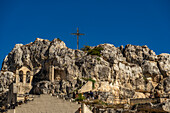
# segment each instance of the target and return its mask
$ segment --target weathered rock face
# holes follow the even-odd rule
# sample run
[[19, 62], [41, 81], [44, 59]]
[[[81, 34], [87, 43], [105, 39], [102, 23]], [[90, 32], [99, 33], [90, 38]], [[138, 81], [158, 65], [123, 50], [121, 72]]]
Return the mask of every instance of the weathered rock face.
[[101, 53], [104, 59], [110, 63], [111, 64], [118, 63], [116, 62], [122, 61], [126, 61], [126, 60], [125, 56], [124, 58], [123, 55], [120, 49], [115, 47], [114, 45], [110, 44], [101, 44], [99, 45], [98, 46], [98, 47], [102, 47], [103, 48], [103, 52], [102, 50]]
[[163, 110], [167, 112], [170, 112], [170, 100], [169, 99], [164, 103], [166, 104], [162, 106]]
[[[64, 42], [58, 39], [54, 39], [53, 41], [45, 40], [37, 38], [34, 42], [26, 45], [16, 44], [14, 48], [8, 55], [5, 59], [2, 66], [2, 70], [7, 70], [15, 73], [17, 67], [26, 66], [31, 68], [35, 76], [33, 82], [33, 92], [38, 93], [58, 93], [68, 95], [75, 90], [79, 89], [82, 85], [86, 83], [82, 78], [94, 78], [98, 87], [95, 88], [95, 90], [101, 90], [104, 86], [105, 90], [100, 94], [107, 94], [112, 95], [119, 98], [132, 98], [149, 97], [150, 93], [153, 93], [155, 89], [156, 89], [163, 93], [166, 93], [170, 91], [169, 87], [170, 65], [170, 54], [163, 54], [157, 55], [151, 50], [146, 46], [142, 46], [126, 45], [125, 48], [122, 46], [117, 48], [111, 44], [101, 44], [95, 47], [91, 47], [92, 49], [99, 47], [103, 49], [100, 51], [96, 51], [92, 54], [89, 54], [87, 51], [75, 50], [67, 48]], [[54, 66], [54, 79], [55, 79], [53, 83], [49, 81], [49, 74], [50, 66]], [[95, 52], [100, 52], [99, 55], [95, 55], [94, 56]], [[2, 81], [5, 85], [7, 83]]]
[[6, 71], [5, 72], [1, 71], [0, 74], [0, 93], [1, 93], [5, 92], [9, 90], [9, 86], [14, 80], [14, 74], [12, 72]]
[[168, 93], [169, 91], [170, 93], [170, 77], [167, 77], [164, 81], [163, 87], [164, 85], [164, 91]]
[[5, 105], [9, 99], [7, 98], [8, 96], [8, 94], [10, 94], [11, 83], [12, 84], [14, 80], [14, 73], [13, 73], [9, 71], [0, 71], [0, 106]]
[[164, 54], [166, 53], [158, 55], [158, 66], [160, 70], [160, 71], [164, 77], [169, 76], [170, 76], [170, 64], [169, 66], [170, 62], [170, 54]]
[[157, 62], [151, 61], [144, 61], [142, 64], [143, 74], [148, 77], [153, 77], [157, 75], [160, 75], [160, 72], [158, 67], [157, 66]]
[[145, 85], [142, 73], [142, 70], [140, 66], [139, 68], [139, 66], [135, 64], [131, 64], [126, 62], [119, 62], [118, 64], [114, 64], [113, 67], [113, 78], [115, 78], [115, 81], [119, 81], [119, 85], [122, 86], [132, 89], [136, 89], [140, 90], [138, 89], [144, 90], [145, 86], [143, 85]]
[[140, 65], [142, 64], [144, 60], [146, 60], [155, 61], [157, 58], [156, 54], [154, 54], [156, 53], [152, 51], [154, 50], [150, 50], [146, 45], [144, 46], [136, 46], [128, 44], [128, 46], [127, 44], [124, 50], [124, 54], [127, 59], [128, 62], [133, 63]]

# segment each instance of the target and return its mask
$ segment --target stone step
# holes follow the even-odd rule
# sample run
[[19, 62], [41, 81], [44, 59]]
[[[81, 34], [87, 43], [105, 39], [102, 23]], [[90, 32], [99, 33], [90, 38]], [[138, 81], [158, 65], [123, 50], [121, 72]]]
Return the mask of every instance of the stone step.
[[[75, 113], [80, 106], [80, 105], [74, 102], [72, 102], [60, 99], [59, 98], [48, 95], [41, 95], [39, 96], [34, 96], [34, 100], [33, 101], [29, 101], [25, 104], [23, 104], [15, 108], [15, 113]], [[8, 112], [6, 113], [14, 113], [14, 110], [8, 110]]]

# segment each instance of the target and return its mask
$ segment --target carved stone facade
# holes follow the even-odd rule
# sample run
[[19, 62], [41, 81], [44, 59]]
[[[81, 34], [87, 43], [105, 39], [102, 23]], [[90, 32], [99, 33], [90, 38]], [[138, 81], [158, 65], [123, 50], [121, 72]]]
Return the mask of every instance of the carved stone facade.
[[18, 94], [22, 94], [29, 93], [32, 87], [32, 83], [31, 85], [33, 77], [33, 71], [26, 66], [22, 66], [22, 67], [16, 70], [15, 79], [15, 86], [16, 84]]
[[64, 68], [58, 68], [57, 66], [51, 65], [49, 68], [49, 80], [52, 82], [56, 81], [65, 80], [67, 79], [66, 72]]

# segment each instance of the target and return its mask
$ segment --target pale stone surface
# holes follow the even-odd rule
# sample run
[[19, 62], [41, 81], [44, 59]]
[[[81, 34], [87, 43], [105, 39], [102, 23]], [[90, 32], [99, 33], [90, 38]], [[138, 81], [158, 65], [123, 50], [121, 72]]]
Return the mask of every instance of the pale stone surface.
[[81, 89], [80, 88], [79, 93], [89, 92], [93, 90], [92, 84], [94, 84], [90, 81], [89, 81], [84, 85], [83, 85]]
[[129, 44], [127, 45], [126, 46], [124, 52], [125, 55], [127, 59], [127, 61], [133, 63], [141, 65], [143, 62], [143, 60], [148, 60], [155, 61], [157, 58], [156, 54], [154, 54], [156, 53], [152, 51], [154, 50], [150, 50], [146, 45], [144, 46], [137, 46]]
[[109, 82], [101, 82], [99, 86], [98, 91], [105, 92], [109, 92], [110, 90], [110, 86]]
[[9, 86], [14, 80], [15, 76], [13, 72], [7, 71], [0, 71], [0, 93], [1, 93], [5, 92], [9, 90]]
[[170, 90], [170, 77], [167, 77], [164, 81], [163, 86], [166, 93], [167, 91], [167, 94]]
[[[74, 103], [60, 99], [57, 98], [53, 96], [47, 95], [40, 95], [40, 97], [37, 97], [33, 100], [35, 101], [31, 101], [25, 104], [22, 104], [22, 105], [15, 108], [15, 111], [16, 113], [75, 113], [78, 109], [81, 106], [78, 104]], [[14, 110], [10, 109], [7, 113], [13, 113], [14, 111]]]
[[108, 96], [116, 96], [119, 98], [129, 98], [133, 97], [136, 93], [134, 92], [148, 93], [152, 93], [157, 90], [162, 93], [167, 93], [170, 91], [169, 87], [169, 79], [168, 77], [170, 73], [170, 54], [164, 54], [156, 55], [154, 51], [150, 50], [147, 46], [126, 45], [125, 48], [123, 46], [117, 47], [111, 44], [101, 44], [97, 46], [90, 48], [92, 49], [96, 47], [101, 47], [104, 49], [100, 51], [101, 56], [87, 54], [87, 51], [75, 50], [68, 48], [63, 41], [56, 39], [52, 41], [37, 38], [32, 44], [32, 42], [26, 45], [16, 44], [12, 51], [8, 55], [3, 61], [2, 70], [7, 70], [16, 73], [16, 69], [23, 66], [27, 66], [31, 68], [34, 76], [31, 84], [34, 84], [33, 90], [37, 93], [55, 93], [63, 95], [67, 97], [71, 97], [68, 93], [81, 88], [81, 87], [86, 81], [81, 80], [81, 78], [95, 78], [97, 87], [94, 91], [102, 91], [101, 96], [103, 100], [107, 100]]
[[162, 106], [163, 110], [167, 111], [165, 112], [170, 112], [170, 100], [169, 99], [164, 103], [166, 104]]
[[13, 83], [15, 76], [13, 72], [7, 71], [0, 71], [0, 104], [1, 106], [12, 100], [15, 100], [11, 98], [13, 98], [12, 92], [13, 94], [13, 91], [9, 89], [12, 89], [13, 87], [12, 83]]
[[92, 112], [83, 102], [82, 107], [82, 113], [92, 113]]
[[135, 98], [146, 98], [146, 96], [142, 93], [139, 92], [135, 92], [134, 96], [132, 97]]
[[95, 73], [98, 79], [102, 81], [103, 80], [109, 80], [111, 77], [111, 71], [110, 67], [105, 66], [101, 65], [96, 65], [95, 69], [94, 69], [96, 73]]
[[160, 75], [160, 71], [158, 67], [157, 66], [157, 62], [151, 61], [144, 61], [142, 64], [142, 66], [143, 74], [149, 77], [153, 77], [157, 75]]
[[101, 51], [101, 53], [104, 59], [110, 63], [111, 64], [117, 63], [119, 61], [125, 61], [126, 59], [127, 58], [123, 57], [123, 55], [120, 49], [115, 47], [114, 45], [110, 44], [101, 44], [97, 46], [102, 47], [103, 47], [103, 49], [105, 50]]
[[163, 54], [158, 55], [158, 60], [159, 58], [158, 62], [160, 70], [160, 71], [163, 75], [164, 77], [169, 76], [170, 76], [170, 54], [167, 54], [163, 53]]

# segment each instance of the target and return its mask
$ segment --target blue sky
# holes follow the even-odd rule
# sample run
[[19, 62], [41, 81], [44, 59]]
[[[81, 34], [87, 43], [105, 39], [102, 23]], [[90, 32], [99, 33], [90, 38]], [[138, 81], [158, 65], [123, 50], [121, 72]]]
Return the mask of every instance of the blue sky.
[[1, 64], [6, 55], [11, 51], [15, 44], [19, 43], [26, 44], [34, 41], [37, 37], [45, 39], [53, 40], [55, 38], [59, 38], [65, 42], [67, 46], [73, 49], [76, 49], [76, 37], [69, 34], [76, 32], [76, 28], [79, 27], [80, 32], [87, 34], [80, 37], [80, 49], [84, 45], [96, 46], [96, 45], [104, 43], [109, 43], [113, 44], [117, 47], [121, 45], [133, 44], [134, 45], [147, 45], [148, 47], [156, 52], [156, 54], [165, 53], [170, 53], [170, 0], [0, 0], [0, 64]]

